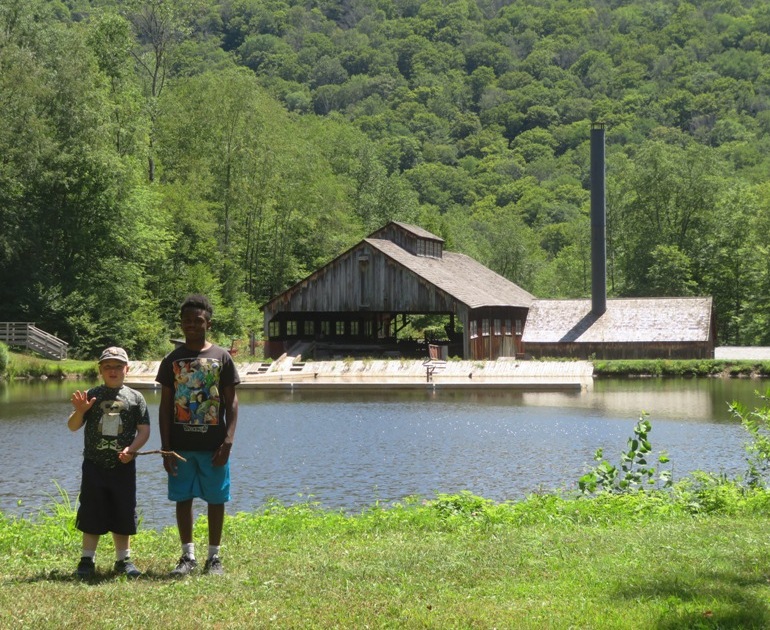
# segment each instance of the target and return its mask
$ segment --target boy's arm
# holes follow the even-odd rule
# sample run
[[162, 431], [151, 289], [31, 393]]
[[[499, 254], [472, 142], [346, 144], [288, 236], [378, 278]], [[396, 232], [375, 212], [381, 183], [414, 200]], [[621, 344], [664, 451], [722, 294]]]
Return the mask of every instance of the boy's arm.
[[171, 450], [171, 446], [170, 442], [171, 436], [171, 428], [173, 416], [174, 389], [163, 384], [161, 392], [161, 398], [159, 408], [159, 429], [161, 441], [161, 450]]
[[71, 401], [74, 408], [68, 419], [68, 428], [72, 431], [76, 431], [82, 427], [84, 423], [84, 414], [92, 407], [96, 400], [95, 397], [88, 400], [88, 392], [78, 390], [72, 394]]
[[[171, 439], [171, 429], [173, 418], [174, 388], [163, 384], [161, 392], [161, 399], [159, 407], [159, 429], [161, 441], [161, 450], [168, 451], [172, 450]], [[163, 456], [164, 469], [170, 474], [176, 474], [176, 463], [173, 458]]]
[[223, 443], [214, 453], [212, 459], [212, 463], [216, 466], [222, 466], [228, 461], [231, 448], [234, 442], [234, 437], [237, 424], [238, 408], [238, 400], [235, 385], [222, 386], [222, 392], [225, 404], [225, 418], [226, 434]]
[[123, 450], [119, 455], [119, 459], [124, 463], [128, 463], [135, 457], [135, 453], [145, 445], [150, 436], [150, 424], [142, 424], [137, 426], [136, 435], [132, 443]]

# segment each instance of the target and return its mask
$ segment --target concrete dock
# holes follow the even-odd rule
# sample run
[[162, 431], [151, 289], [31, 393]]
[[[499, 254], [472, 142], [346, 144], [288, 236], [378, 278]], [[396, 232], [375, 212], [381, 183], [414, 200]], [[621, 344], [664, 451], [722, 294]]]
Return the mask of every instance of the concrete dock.
[[[586, 361], [539, 361], [502, 358], [495, 361], [433, 361], [400, 359], [380, 360], [371, 359], [359, 360], [303, 361], [299, 358], [286, 356], [272, 362], [237, 362], [242, 388], [288, 389], [303, 388], [339, 388], [344, 389], [379, 388], [504, 388], [526, 390], [541, 390], [590, 389], [593, 381], [593, 365]], [[128, 386], [140, 389], [158, 388], [155, 378], [159, 362], [132, 362], [126, 382]]]

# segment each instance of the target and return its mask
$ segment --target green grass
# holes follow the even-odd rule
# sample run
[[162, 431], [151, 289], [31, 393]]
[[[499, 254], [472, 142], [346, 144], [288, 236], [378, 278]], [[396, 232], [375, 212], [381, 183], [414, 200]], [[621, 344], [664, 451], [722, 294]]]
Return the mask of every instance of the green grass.
[[61, 360], [46, 359], [34, 354], [28, 353], [9, 352], [9, 359], [6, 376], [9, 378], [26, 377], [38, 378], [44, 376], [50, 378], [81, 378], [86, 379], [98, 377], [98, 372], [96, 358], [92, 361], [85, 361], [69, 359]]
[[595, 377], [642, 376], [687, 377], [726, 376], [735, 377], [744, 376], [766, 377], [770, 376], [770, 361], [731, 361], [702, 359], [694, 360], [660, 360], [597, 360], [593, 362]]
[[[748, 491], [723, 483], [683, 486], [675, 492], [573, 499], [541, 494], [520, 502], [498, 504], [467, 494], [439, 497], [430, 501], [411, 500], [387, 509], [376, 506], [352, 516], [325, 510], [311, 504], [290, 507], [270, 506], [260, 513], [231, 515], [226, 520], [223, 554], [226, 576], [195, 575], [177, 582], [167, 576], [180, 552], [175, 530], [141, 531], [132, 542], [134, 561], [147, 575], [134, 582], [108, 574], [114, 555], [109, 537], [104, 537], [97, 558], [98, 578], [82, 584], [71, 577], [79, 556], [80, 538], [68, 500], [30, 521], [0, 516], [0, 628], [121, 628], [126, 627], [305, 628], [770, 628], [770, 537], [767, 526], [770, 497], [765, 491]], [[206, 520], [197, 521], [195, 536], [200, 551], [205, 549]], [[704, 496], [719, 492], [722, 501], [704, 501]]]

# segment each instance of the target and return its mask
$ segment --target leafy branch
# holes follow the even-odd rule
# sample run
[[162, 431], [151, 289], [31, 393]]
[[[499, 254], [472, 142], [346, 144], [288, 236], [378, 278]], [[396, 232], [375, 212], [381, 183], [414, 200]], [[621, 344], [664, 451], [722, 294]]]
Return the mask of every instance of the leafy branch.
[[734, 418], [740, 419], [743, 427], [747, 430], [751, 437], [751, 441], [744, 447], [747, 453], [748, 467], [747, 482], [750, 487], [760, 486], [770, 470], [770, 402], [770, 387], [763, 396], [757, 390], [755, 394], [765, 403], [760, 407], [756, 407], [750, 411], [743, 403], [735, 402], [729, 404], [729, 410]]
[[[597, 449], [593, 458], [598, 464], [591, 470], [580, 478], [578, 484], [582, 493], [589, 494], [600, 492], [610, 492], [618, 494], [630, 492], [659, 484], [666, 489], [672, 485], [672, 474], [670, 470], [659, 470], [647, 462], [652, 450], [648, 436], [652, 428], [647, 412], [642, 412], [639, 422], [634, 426], [634, 436], [627, 440], [628, 449], [622, 452], [619, 465], [615, 466], [604, 458], [602, 448]], [[658, 464], [665, 464], [670, 461], [666, 453], [661, 453], [658, 458]]]

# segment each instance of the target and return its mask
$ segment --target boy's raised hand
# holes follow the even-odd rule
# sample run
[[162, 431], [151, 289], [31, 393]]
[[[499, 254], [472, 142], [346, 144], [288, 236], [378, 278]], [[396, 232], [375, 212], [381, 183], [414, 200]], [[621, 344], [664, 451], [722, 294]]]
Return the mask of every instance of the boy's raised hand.
[[94, 397], [89, 400], [87, 396], [87, 391], [83, 391], [77, 390], [72, 394], [71, 401], [75, 410], [82, 415], [86, 413], [91, 408], [97, 399]]

